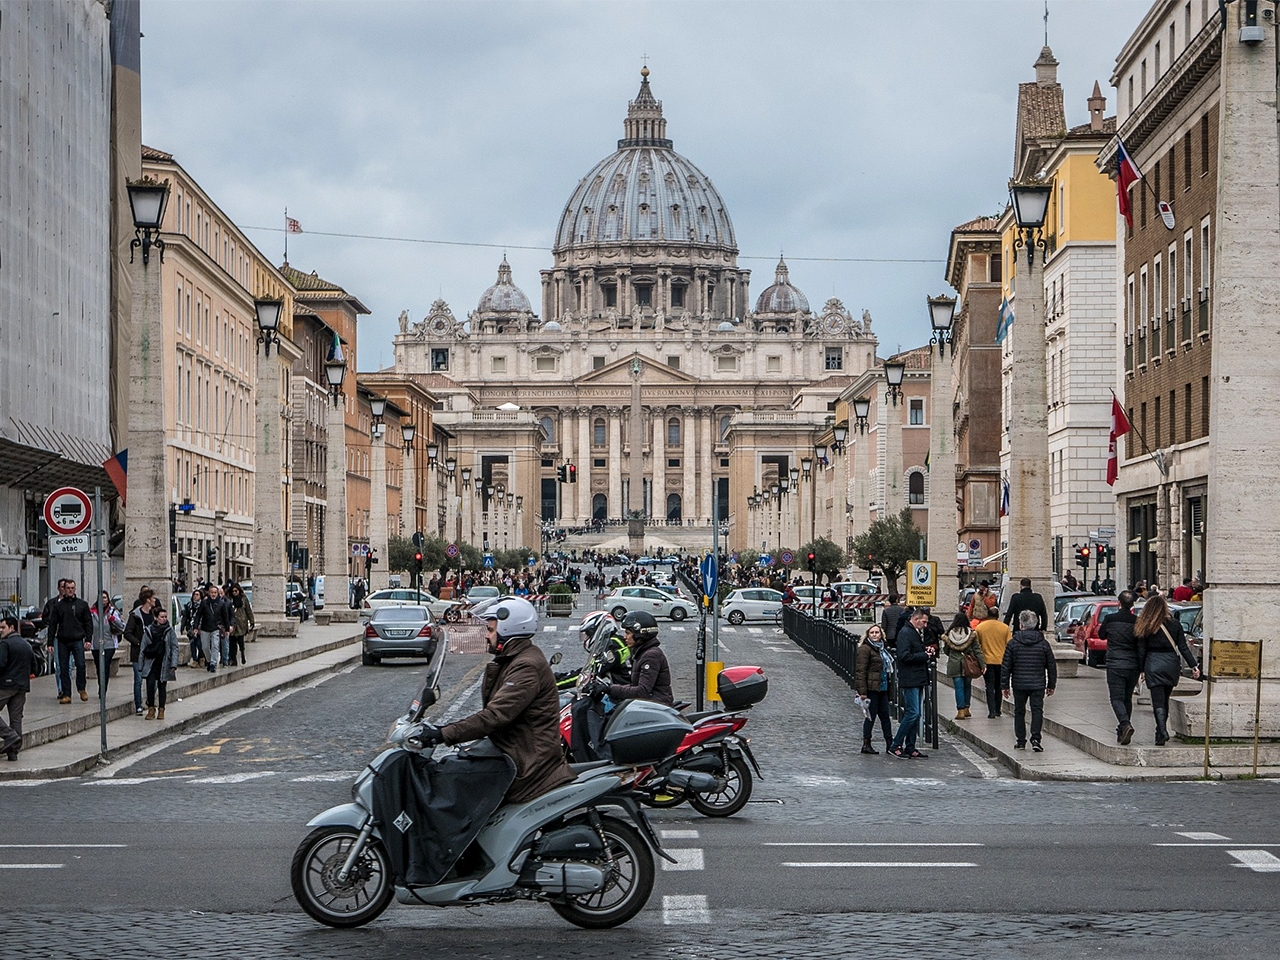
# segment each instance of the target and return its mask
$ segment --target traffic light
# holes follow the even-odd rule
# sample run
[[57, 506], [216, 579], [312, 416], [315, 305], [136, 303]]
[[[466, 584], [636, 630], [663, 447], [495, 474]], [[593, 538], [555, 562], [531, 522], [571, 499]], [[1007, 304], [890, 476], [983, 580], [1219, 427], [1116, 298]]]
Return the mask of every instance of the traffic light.
[[422, 567], [423, 555], [420, 551], [415, 553], [414, 558], [416, 570], [420, 571]]
[[206, 556], [207, 563], [211, 565], [216, 562], [217, 556], [217, 548], [214, 546], [209, 546], [207, 550], [207, 558]]
[[807, 566], [810, 573], [815, 572], [815, 554], [813, 551], [809, 551], [807, 555]]
[[1107, 561], [1109, 548], [1107, 544], [1098, 544], [1096, 547], [1096, 552], [1095, 556], [1096, 562], [1100, 567]]
[[563, 484], [568, 482], [567, 471], [566, 465], [562, 465], [557, 468], [558, 480], [559, 483]]
[[1087, 545], [1078, 548], [1077, 557], [1077, 563], [1083, 568], [1087, 569], [1089, 565], [1091, 551], [1089, 546]]
[[423, 553], [419, 549], [414, 555], [414, 589], [420, 592], [421, 586], [421, 578], [423, 563]]
[[576, 465], [571, 463], [567, 466], [568, 472], [568, 482], [572, 484], [576, 484], [577, 480]]
[[176, 506], [171, 504], [169, 508], [169, 547], [170, 553], [177, 553], [176, 521], [176, 517], [177, 511]]

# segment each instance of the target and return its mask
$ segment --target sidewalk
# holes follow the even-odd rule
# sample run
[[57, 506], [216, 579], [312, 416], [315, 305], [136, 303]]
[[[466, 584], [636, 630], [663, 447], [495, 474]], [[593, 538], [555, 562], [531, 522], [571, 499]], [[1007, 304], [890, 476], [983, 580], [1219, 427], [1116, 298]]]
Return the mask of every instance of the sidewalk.
[[[216, 673], [187, 665], [179, 666], [177, 680], [167, 685], [167, 719], [147, 721], [134, 713], [132, 667], [117, 654], [118, 674], [109, 680], [107, 699], [107, 728], [108, 758], [202, 723], [224, 712], [251, 704], [261, 698], [325, 672], [335, 670], [359, 658], [361, 630], [358, 624], [333, 624], [322, 627], [311, 621], [301, 625], [297, 638], [266, 638], [246, 644], [247, 665], [220, 668]], [[34, 678], [24, 707], [24, 744], [16, 763], [0, 759], [0, 780], [77, 776], [99, 763], [101, 741], [98, 684], [91, 660], [88, 665], [87, 703], [74, 696], [71, 705], [58, 704], [54, 676]]]
[[[1182, 740], [1176, 737], [1161, 748], [1154, 745], [1154, 723], [1148, 697], [1134, 705], [1132, 720], [1135, 731], [1129, 746], [1116, 743], [1115, 722], [1107, 690], [1105, 669], [1080, 666], [1078, 677], [1060, 677], [1054, 696], [1045, 698], [1043, 753], [1014, 748], [1013, 703], [1005, 699], [1000, 719], [987, 719], [985, 690], [981, 681], [974, 682], [970, 719], [955, 721], [955, 696], [944, 669], [939, 671], [938, 712], [945, 728], [1012, 770], [1021, 779], [1109, 781], [1149, 781], [1194, 779], [1203, 777], [1204, 740]], [[1210, 777], [1228, 779], [1252, 774], [1253, 746], [1251, 741], [1210, 745]], [[1280, 744], [1262, 741], [1259, 753], [1259, 777], [1280, 777]], [[1184, 678], [1173, 695], [1199, 696], [1201, 684]]]

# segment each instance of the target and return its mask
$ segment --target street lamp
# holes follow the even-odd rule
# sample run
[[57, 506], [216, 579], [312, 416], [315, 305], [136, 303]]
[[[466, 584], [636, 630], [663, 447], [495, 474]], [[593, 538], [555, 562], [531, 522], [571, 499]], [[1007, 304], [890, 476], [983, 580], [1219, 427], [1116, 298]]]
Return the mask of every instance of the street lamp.
[[803, 477], [807, 479], [810, 477], [814, 461], [812, 458], [804, 457], [801, 461]]
[[337, 407], [341, 398], [346, 369], [346, 364], [337, 335], [335, 334], [334, 344], [325, 363], [325, 373], [327, 382], [333, 398], [333, 405]]
[[947, 296], [928, 297], [928, 304], [930, 315], [932, 331], [931, 343], [937, 343], [939, 350], [939, 356], [943, 356], [946, 345], [952, 344], [952, 354], [954, 349], [952, 342], [952, 328], [956, 304], [956, 298]]
[[471, 485], [472, 469], [464, 467], [461, 471], [462, 485], [464, 489], [469, 489]]
[[371, 396], [369, 402], [374, 427], [383, 423], [387, 401], [384, 397]]
[[149, 177], [145, 177], [126, 184], [135, 231], [135, 236], [130, 245], [132, 263], [134, 247], [142, 247], [142, 263], [148, 266], [150, 250], [153, 245], [157, 247], [162, 263], [165, 244], [160, 237], [160, 228], [167, 206], [170, 191], [168, 179], [159, 182]]
[[279, 326], [283, 305], [283, 300], [275, 299], [255, 299], [255, 312], [257, 325], [259, 330], [258, 343], [264, 345], [264, 354], [269, 356], [272, 343], [279, 343]]
[[832, 448], [834, 453], [841, 453], [843, 452], [848, 432], [848, 426], [846, 421], [833, 426], [833, 441]]
[[1053, 184], [1036, 179], [1026, 181], [1010, 181], [1009, 189], [1015, 220], [1019, 233], [1015, 238], [1015, 251], [1018, 246], [1026, 246], [1028, 267], [1033, 266], [1035, 246], [1047, 249], [1047, 243], [1039, 233], [1045, 221]]
[[416, 426], [410, 422], [402, 422], [401, 427], [402, 438], [405, 450], [408, 451], [412, 449], [413, 442], [416, 435]]
[[902, 395], [901, 388], [905, 373], [905, 361], [891, 361], [887, 360], [883, 363], [888, 388], [886, 394], [886, 400], [896, 407]]
[[437, 466], [437, 459], [439, 451], [439, 444], [434, 442], [427, 444], [428, 466], [433, 467]]
[[799, 469], [795, 467], [792, 467], [789, 472], [790, 482], [793, 487], [797, 484], [799, 477]]
[[856, 398], [853, 403], [856, 420], [856, 428], [860, 434], [865, 434], [868, 427], [868, 420], [870, 404], [871, 402], [869, 398]]
[[445, 464], [446, 470], [449, 477], [453, 476], [455, 472], [457, 463], [456, 458], [451, 456], [446, 459]]

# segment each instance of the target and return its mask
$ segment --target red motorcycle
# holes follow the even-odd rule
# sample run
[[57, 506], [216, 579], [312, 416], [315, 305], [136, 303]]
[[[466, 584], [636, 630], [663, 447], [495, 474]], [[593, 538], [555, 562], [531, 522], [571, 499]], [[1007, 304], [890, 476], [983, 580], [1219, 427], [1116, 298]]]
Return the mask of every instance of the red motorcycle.
[[[767, 695], [767, 679], [762, 669], [754, 666], [725, 668], [718, 676], [718, 690], [725, 711], [706, 711], [687, 715], [693, 726], [673, 755], [643, 770], [633, 785], [647, 805], [664, 808], [675, 806], [687, 800], [694, 809], [706, 816], [725, 817], [735, 814], [749, 801], [753, 784], [752, 769], [758, 777], [762, 774], [750, 747], [750, 739], [739, 734], [748, 721], [745, 712]], [[608, 762], [595, 755], [579, 757], [572, 754], [575, 698], [562, 705], [560, 720], [562, 744], [570, 760], [580, 762]], [[606, 719], [602, 733], [607, 735], [608, 723]]]

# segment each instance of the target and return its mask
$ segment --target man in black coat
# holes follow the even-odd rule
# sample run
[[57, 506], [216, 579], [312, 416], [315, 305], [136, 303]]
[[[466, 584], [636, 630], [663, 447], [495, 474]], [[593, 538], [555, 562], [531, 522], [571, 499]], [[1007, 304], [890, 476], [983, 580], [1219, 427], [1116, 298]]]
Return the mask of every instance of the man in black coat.
[[1056, 686], [1057, 672], [1053, 651], [1041, 630], [1037, 628], [1037, 614], [1031, 609], [1020, 611], [1017, 631], [1007, 646], [1002, 666], [1003, 692], [1006, 698], [1012, 688], [1015, 709], [1014, 724], [1016, 741], [1015, 748], [1024, 749], [1027, 741], [1026, 710], [1029, 701], [1031, 707], [1032, 721], [1030, 735], [1032, 750], [1042, 752], [1041, 738], [1044, 697], [1053, 695]]
[[916, 749], [916, 740], [921, 714], [922, 696], [928, 680], [930, 653], [922, 637], [930, 615], [926, 609], [913, 607], [906, 610], [903, 622], [898, 631], [895, 653], [898, 684], [904, 704], [904, 713], [889, 752], [896, 757], [918, 759], [928, 755]]
[[1132, 697], [1142, 671], [1142, 662], [1134, 629], [1137, 618], [1132, 611], [1136, 596], [1126, 589], [1118, 597], [1120, 609], [1104, 618], [1099, 628], [1099, 637], [1106, 641], [1106, 672], [1110, 703], [1117, 720], [1117, 742], [1122, 745], [1130, 744], [1134, 729], [1131, 723]]
[[892, 649], [896, 647], [896, 638], [901, 626], [906, 623], [906, 609], [900, 605], [900, 595], [892, 592], [889, 596], [889, 604], [881, 614], [881, 624], [885, 645]]
[[30, 677], [33, 666], [34, 652], [29, 642], [21, 636], [18, 621], [15, 617], [7, 616], [0, 620], [0, 709], [7, 707], [9, 719], [8, 725], [0, 716], [0, 752], [5, 752], [9, 761], [16, 761], [22, 740], [22, 721], [26, 696], [30, 688]]
[[1028, 610], [1034, 612], [1038, 618], [1038, 623], [1031, 628], [1042, 631], [1046, 630], [1049, 622], [1043, 598], [1031, 589], [1032, 585], [1030, 578], [1022, 578], [1020, 582], [1021, 589], [1010, 601], [1009, 607], [1003, 621], [1017, 631], [1020, 627], [1020, 612]]
[[82, 701], [88, 701], [84, 643], [93, 636], [92, 617], [89, 606], [85, 601], [76, 596], [76, 582], [68, 578], [64, 584], [62, 597], [52, 606], [49, 634], [57, 637], [57, 658], [61, 695], [58, 700], [62, 705], [71, 703], [70, 667], [73, 660], [76, 668], [75, 677], [76, 688]]

